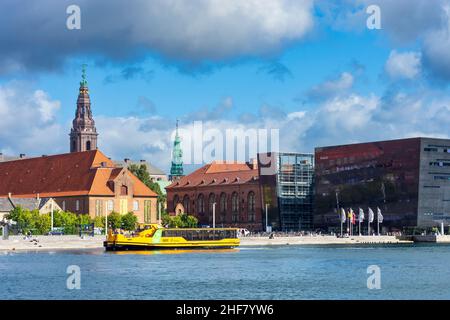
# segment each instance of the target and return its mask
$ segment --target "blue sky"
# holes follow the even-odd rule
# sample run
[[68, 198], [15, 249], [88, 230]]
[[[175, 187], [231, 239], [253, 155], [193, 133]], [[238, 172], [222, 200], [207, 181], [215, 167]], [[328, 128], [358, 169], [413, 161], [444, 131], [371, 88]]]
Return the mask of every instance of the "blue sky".
[[[202, 120], [206, 128], [275, 128], [280, 130], [280, 148], [284, 151], [312, 152], [315, 146], [415, 136], [449, 137], [450, 93], [448, 87], [450, 76], [450, 0], [375, 1], [251, 0], [140, 1], [70, 1], [42, 0], [39, 5], [23, 1], [5, 0], [0, 6], [10, 13], [0, 23], [0, 148], [4, 154], [26, 153], [30, 155], [50, 154], [69, 151], [68, 135], [75, 108], [82, 63], [86, 63], [93, 110], [99, 134], [99, 148], [113, 158], [144, 158], [167, 171], [170, 164], [171, 136], [176, 117], [187, 130], [194, 120]], [[65, 25], [68, 16], [65, 11], [69, 4], [77, 4], [81, 10], [81, 30], [68, 30]], [[376, 3], [381, 9], [381, 30], [368, 30], [366, 7]]]

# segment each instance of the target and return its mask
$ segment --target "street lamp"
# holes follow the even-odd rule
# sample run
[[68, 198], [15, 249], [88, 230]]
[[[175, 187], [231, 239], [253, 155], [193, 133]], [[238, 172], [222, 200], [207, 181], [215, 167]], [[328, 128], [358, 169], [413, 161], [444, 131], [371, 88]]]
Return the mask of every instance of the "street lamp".
[[51, 231], [53, 231], [54, 227], [54, 200], [55, 199], [51, 198], [51, 209], [50, 207], [51, 211]]
[[213, 208], [213, 228], [215, 228], [215, 214], [216, 202], [215, 202], [212, 204], [213, 206], [212, 210]]
[[161, 202], [158, 202], [158, 216], [159, 224], [162, 224], [161, 217]]

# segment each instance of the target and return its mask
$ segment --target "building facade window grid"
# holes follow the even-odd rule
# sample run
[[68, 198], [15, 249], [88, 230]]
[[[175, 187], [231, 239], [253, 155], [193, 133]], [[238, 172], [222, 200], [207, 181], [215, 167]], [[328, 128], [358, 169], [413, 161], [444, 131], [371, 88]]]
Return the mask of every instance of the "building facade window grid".
[[103, 215], [102, 204], [103, 201], [98, 199], [95, 202], [95, 216], [98, 217]]
[[200, 194], [197, 199], [197, 210], [199, 214], [204, 214], [205, 212], [205, 207], [204, 198], [203, 194]]
[[313, 216], [314, 168], [314, 156], [307, 154], [286, 154], [280, 153], [277, 158], [277, 191], [280, 210], [280, 220], [283, 231], [296, 230], [308, 230], [312, 228], [313, 222]]
[[248, 197], [248, 221], [250, 222], [254, 222], [255, 220], [255, 193], [253, 192], [249, 192]]
[[234, 223], [239, 221], [239, 196], [237, 192], [234, 192], [232, 195], [232, 208], [231, 206], [232, 212], [232, 222]]

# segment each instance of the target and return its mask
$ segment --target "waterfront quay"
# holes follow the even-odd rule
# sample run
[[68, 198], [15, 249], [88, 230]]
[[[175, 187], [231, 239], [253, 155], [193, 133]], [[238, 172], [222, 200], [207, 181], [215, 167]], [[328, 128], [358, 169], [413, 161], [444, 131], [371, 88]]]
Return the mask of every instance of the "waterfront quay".
[[[296, 245], [344, 245], [367, 244], [402, 244], [413, 243], [413, 239], [390, 236], [357, 236], [342, 238], [329, 235], [316, 235], [314, 236], [279, 236], [269, 240], [269, 237], [253, 236], [241, 238], [241, 242], [240, 247], [273, 246]], [[8, 240], [0, 240], [0, 251], [4, 252], [17, 251], [35, 251], [58, 250], [72, 250], [95, 249], [103, 248], [104, 236], [84, 237], [65, 235], [67, 236], [37, 236], [29, 238], [22, 236], [10, 236]], [[450, 243], [450, 236], [446, 241]]]

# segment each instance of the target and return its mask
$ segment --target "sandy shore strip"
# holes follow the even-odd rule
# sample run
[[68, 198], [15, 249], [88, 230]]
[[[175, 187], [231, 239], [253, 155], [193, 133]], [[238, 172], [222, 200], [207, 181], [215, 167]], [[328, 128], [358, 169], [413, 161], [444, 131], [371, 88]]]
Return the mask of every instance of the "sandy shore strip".
[[[26, 239], [22, 236], [13, 236], [6, 240], [0, 240], [0, 251], [4, 252], [19, 251], [66, 250], [98, 249], [103, 247], [104, 236], [87, 237], [81, 238], [78, 236], [37, 236], [30, 239]], [[391, 244], [414, 243], [411, 241], [400, 240], [393, 236], [355, 236], [347, 238], [338, 238], [334, 236], [294, 236], [290, 237], [276, 237], [272, 240], [267, 237], [249, 237], [241, 238], [241, 247], [268, 246], [297, 245], [344, 245], [367, 244]]]

